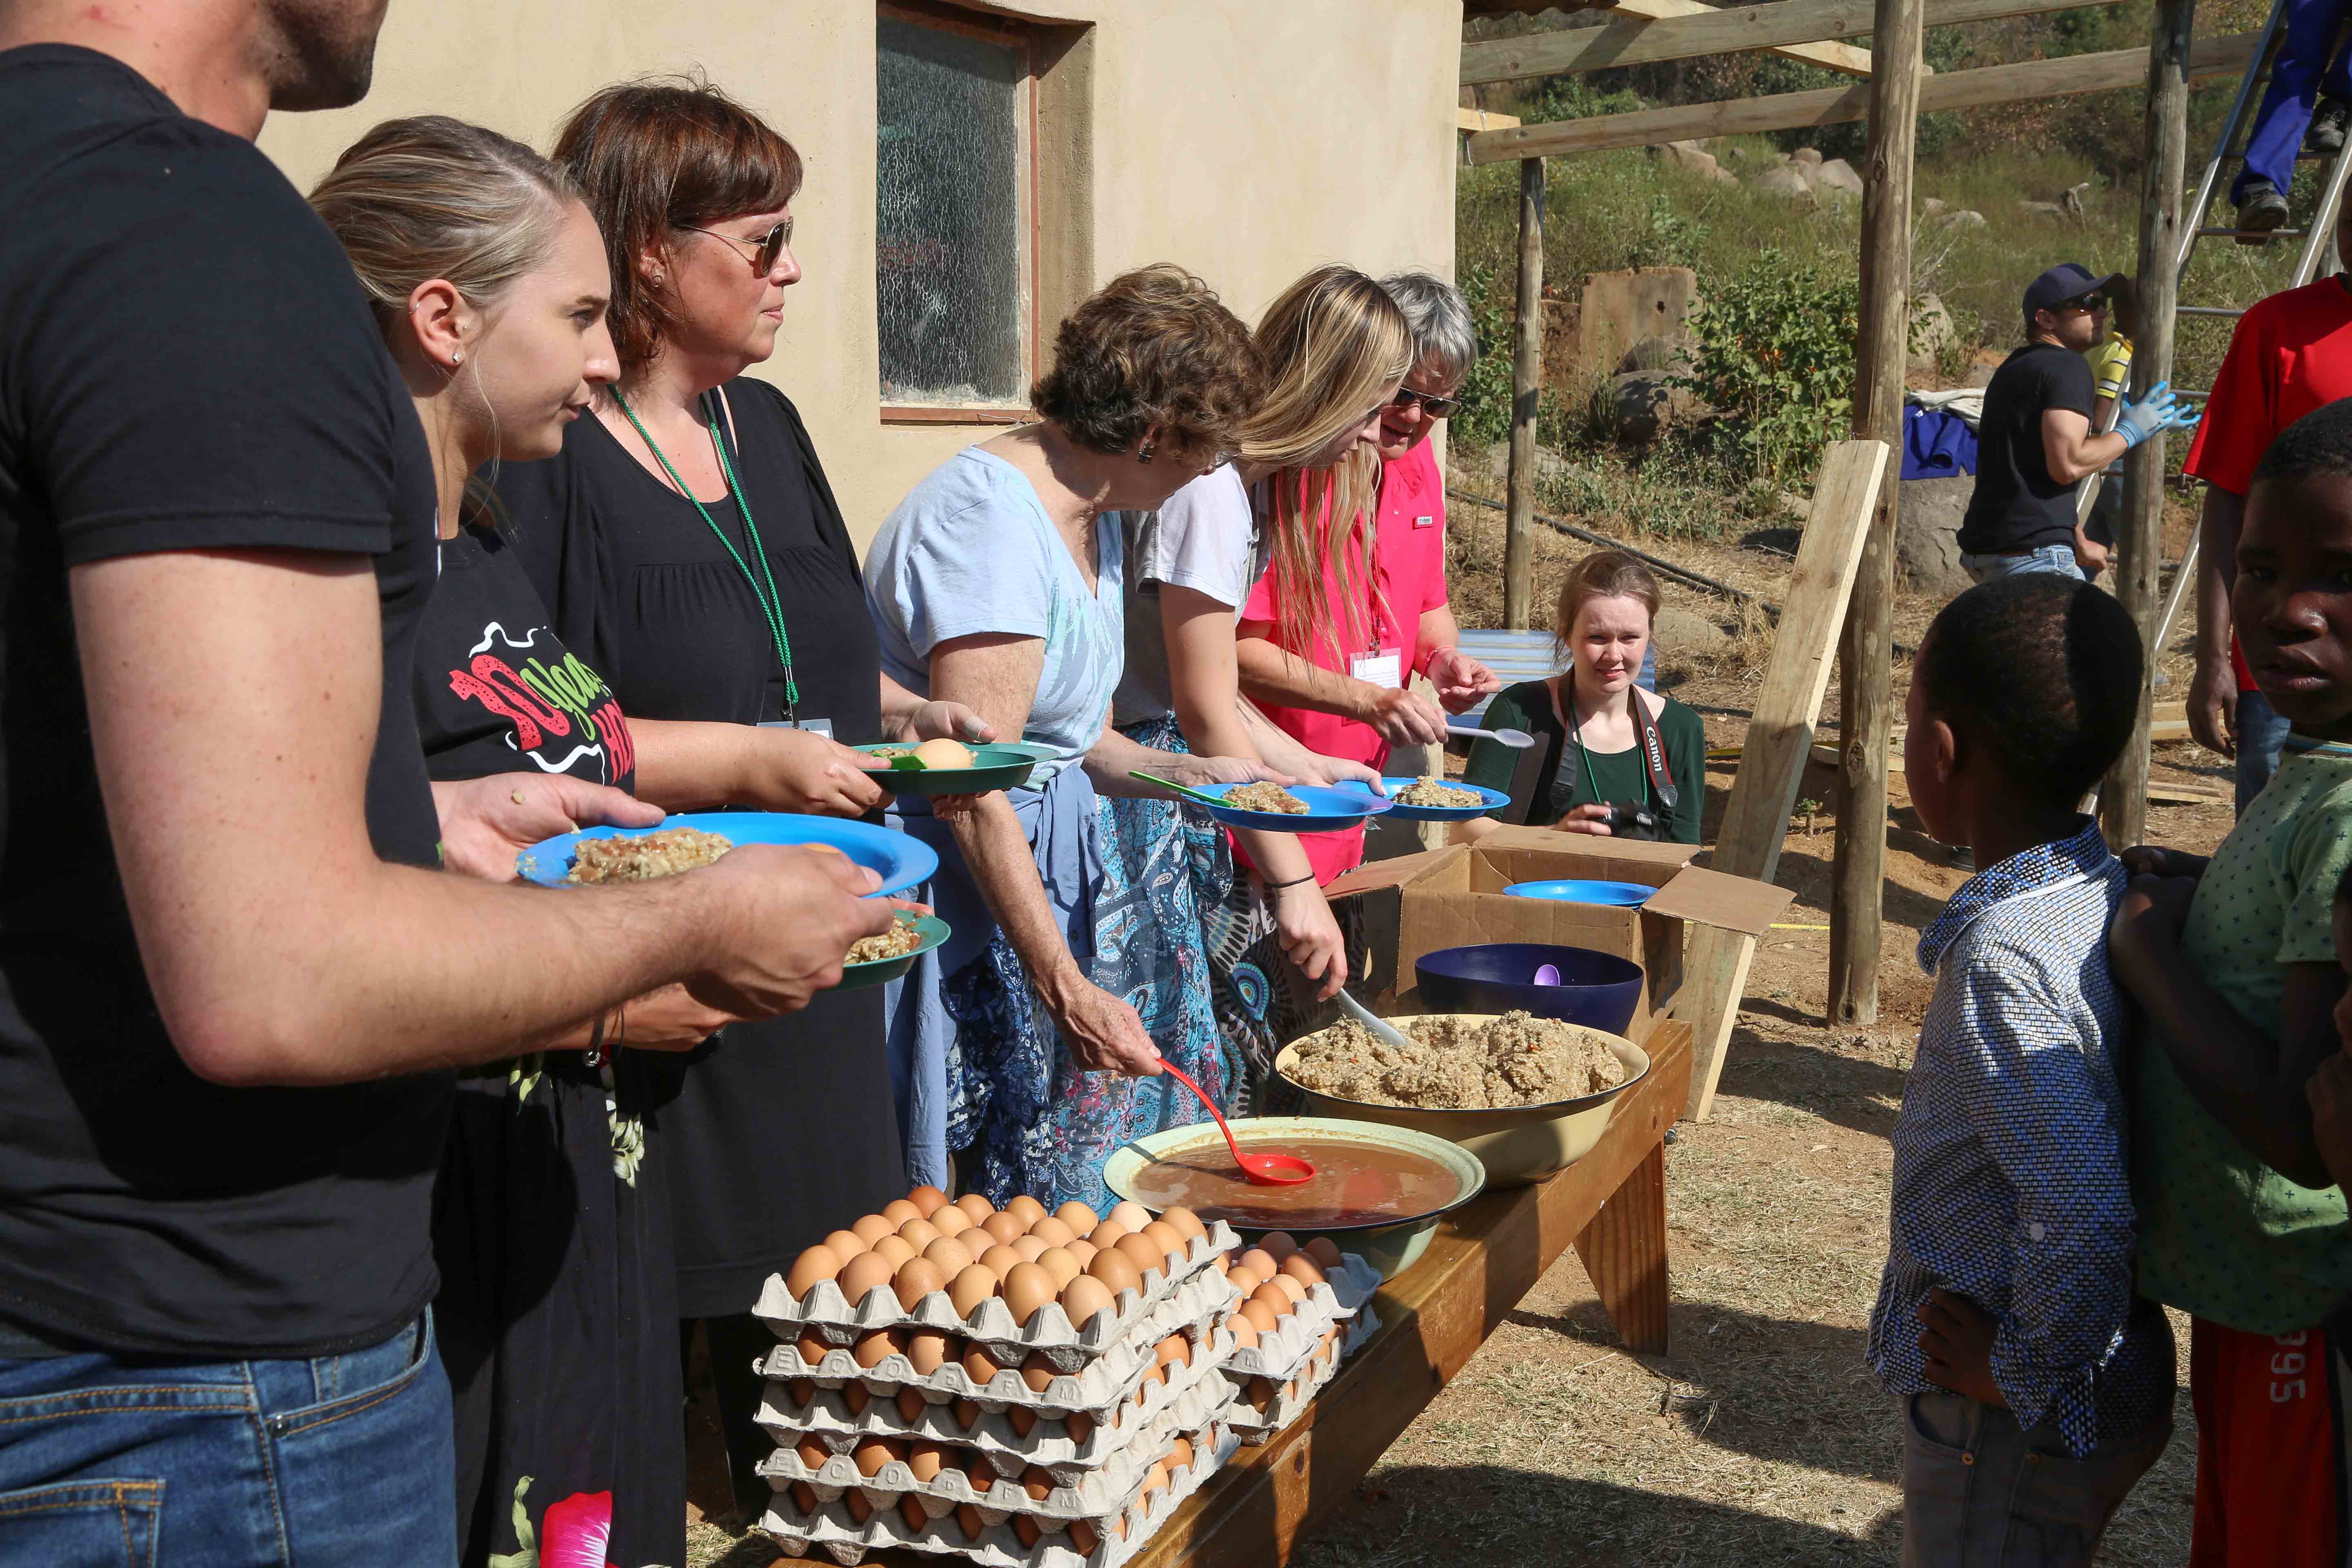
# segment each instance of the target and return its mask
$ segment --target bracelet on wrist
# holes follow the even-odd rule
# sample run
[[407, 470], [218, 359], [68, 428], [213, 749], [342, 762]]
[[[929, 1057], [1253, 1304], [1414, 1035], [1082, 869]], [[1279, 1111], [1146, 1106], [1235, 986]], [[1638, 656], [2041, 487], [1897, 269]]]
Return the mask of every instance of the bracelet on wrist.
[[606, 1022], [604, 1014], [600, 1010], [593, 1020], [590, 1039], [584, 1053], [585, 1065], [592, 1068], [603, 1067], [605, 1059], [604, 1047]]
[[1286, 889], [1312, 883], [1317, 879], [1312, 871], [1305, 876], [1282, 881], [1268, 881], [1265, 884], [1268, 891], [1276, 891]]

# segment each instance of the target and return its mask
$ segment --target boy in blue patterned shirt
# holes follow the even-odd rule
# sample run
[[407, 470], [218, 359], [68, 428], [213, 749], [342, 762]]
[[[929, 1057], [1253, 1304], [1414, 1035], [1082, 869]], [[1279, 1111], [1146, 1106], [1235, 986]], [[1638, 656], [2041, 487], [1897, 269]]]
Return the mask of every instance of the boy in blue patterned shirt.
[[2162, 1312], [2133, 1296], [2133, 1219], [2116, 1065], [2126, 1012], [2105, 965], [2106, 931], [2126, 873], [2076, 804], [2122, 750], [2133, 724], [2143, 661], [2135, 626], [2116, 601], [2075, 578], [2025, 574], [1988, 582], [1954, 599], [1931, 625], [1916, 663], [1907, 703], [1906, 783], [1926, 830], [1941, 841], [1971, 844], [1985, 868], [1961, 888], [1920, 940], [1919, 960], [1937, 978], [1895, 1132], [1889, 1253], [1869, 1331], [1868, 1358], [1885, 1389], [1906, 1402], [1905, 1567], [2087, 1564], [2116, 1507], [2169, 1441], [2174, 1350]]

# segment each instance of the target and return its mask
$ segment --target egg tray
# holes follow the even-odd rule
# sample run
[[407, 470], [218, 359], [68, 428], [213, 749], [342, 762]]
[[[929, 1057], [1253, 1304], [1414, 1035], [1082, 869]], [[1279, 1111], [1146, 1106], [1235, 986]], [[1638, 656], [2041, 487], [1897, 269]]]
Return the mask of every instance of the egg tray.
[[1232, 1335], [1219, 1326], [1236, 1303], [1238, 1294], [1222, 1275], [1211, 1269], [1163, 1301], [1168, 1321], [1158, 1321], [1150, 1314], [1137, 1322], [1146, 1331], [1121, 1341], [1078, 1369], [1056, 1373], [1043, 1392], [1032, 1390], [1017, 1365], [1005, 1365], [986, 1384], [976, 1384], [960, 1361], [944, 1363], [929, 1375], [919, 1374], [903, 1352], [887, 1354], [872, 1368], [860, 1368], [848, 1350], [834, 1347], [812, 1368], [793, 1342], [779, 1342], [757, 1370], [772, 1381], [808, 1380], [829, 1387], [857, 1381], [886, 1400], [903, 1388], [913, 1388], [934, 1405], [969, 1399], [992, 1411], [1016, 1405], [1043, 1412], [1108, 1411], [1132, 1395], [1155, 1363], [1156, 1345], [1172, 1334], [1183, 1333], [1193, 1348], [1192, 1360], [1218, 1359], [1230, 1352]]
[[852, 1489], [860, 1492], [877, 1512], [897, 1509], [905, 1495], [915, 1494], [927, 1516], [935, 1520], [953, 1512], [959, 1505], [971, 1503], [987, 1524], [1002, 1523], [1013, 1513], [1026, 1513], [1040, 1521], [1104, 1518], [1121, 1513], [1140, 1491], [1151, 1466], [1166, 1458], [1177, 1436], [1197, 1436], [1227, 1414], [1230, 1400], [1214, 1407], [1211, 1420], [1186, 1426], [1155, 1424], [1152, 1440], [1129, 1445], [1102, 1467], [1051, 1476], [1055, 1485], [1044, 1500], [1033, 1499], [1018, 1479], [1000, 1478], [985, 1491], [976, 1489], [963, 1469], [944, 1468], [929, 1483], [918, 1480], [907, 1461], [889, 1460], [872, 1478], [862, 1475], [848, 1454], [835, 1454], [812, 1471], [792, 1447], [782, 1447], [759, 1464], [758, 1470], [780, 1494], [796, 1481], [807, 1484], [822, 1502], [832, 1503]]
[[1238, 1236], [1222, 1220], [1191, 1243], [1183, 1261], [1172, 1271], [1144, 1269], [1142, 1289], [1118, 1291], [1109, 1318], [1098, 1313], [1082, 1331], [1072, 1325], [1057, 1300], [1037, 1310], [1024, 1328], [1000, 1296], [982, 1301], [970, 1321], [957, 1313], [945, 1289], [929, 1292], [906, 1310], [887, 1287], [876, 1287], [858, 1304], [849, 1304], [835, 1281], [821, 1280], [795, 1300], [779, 1275], [770, 1275], [751, 1312], [787, 1343], [811, 1331], [833, 1344], [846, 1345], [875, 1329], [935, 1329], [982, 1345], [996, 1360], [1017, 1363], [1041, 1353], [1060, 1371], [1074, 1372], [1116, 1347], [1135, 1326], [1207, 1268], [1222, 1251], [1239, 1248]]
[[[1229, 1422], [1243, 1446], [1261, 1446], [1297, 1419], [1328, 1385], [1351, 1349], [1344, 1341], [1327, 1353], [1320, 1353], [1292, 1383], [1283, 1385], [1291, 1392], [1279, 1392], [1263, 1414], [1242, 1397], [1237, 1397], [1229, 1413]], [[1234, 1384], [1238, 1395], [1245, 1392], [1245, 1379]]]
[[1307, 1299], [1280, 1319], [1273, 1333], [1261, 1333], [1256, 1347], [1237, 1349], [1228, 1363], [1228, 1371], [1249, 1375], [1265, 1375], [1283, 1383], [1333, 1324], [1369, 1315], [1367, 1305], [1381, 1283], [1380, 1270], [1356, 1255], [1343, 1255], [1340, 1268], [1328, 1275], [1325, 1282], [1308, 1287]]
[[1110, 1421], [1098, 1420], [1084, 1442], [1070, 1438], [1061, 1420], [1042, 1417], [1024, 1436], [1013, 1427], [1006, 1412], [987, 1413], [969, 1430], [957, 1422], [950, 1405], [925, 1405], [919, 1420], [908, 1424], [890, 1401], [873, 1401], [863, 1413], [850, 1414], [839, 1391], [823, 1391], [805, 1405], [792, 1403], [782, 1385], [771, 1382], [756, 1419], [764, 1429], [786, 1441], [810, 1435], [833, 1452], [845, 1452], [866, 1436], [927, 1439], [1045, 1468], [1062, 1482], [1086, 1469], [1111, 1463], [1123, 1449], [1207, 1424], [1232, 1401], [1234, 1388], [1218, 1360], [1205, 1354], [1164, 1386], [1152, 1385], [1144, 1405], [1122, 1405]]
[[845, 1568], [856, 1568], [870, 1552], [891, 1548], [967, 1558], [988, 1568], [1118, 1568], [1135, 1555], [1191, 1494], [1233, 1458], [1239, 1446], [1238, 1436], [1226, 1426], [1211, 1427], [1205, 1442], [1196, 1443], [1196, 1460], [1147, 1507], [1139, 1499], [1117, 1516], [1126, 1521], [1124, 1537], [1114, 1535], [1106, 1520], [1094, 1521], [1099, 1538], [1093, 1552], [1080, 1552], [1068, 1543], [1066, 1521], [1041, 1520], [1045, 1532], [1034, 1545], [1023, 1545], [1010, 1521], [987, 1524], [977, 1540], [969, 1540], [952, 1518], [932, 1520], [925, 1531], [910, 1531], [895, 1510], [873, 1513], [864, 1525], [856, 1523], [842, 1502], [827, 1503], [813, 1514], [803, 1515], [780, 1494], [759, 1526], [788, 1555], [801, 1559], [817, 1549]]

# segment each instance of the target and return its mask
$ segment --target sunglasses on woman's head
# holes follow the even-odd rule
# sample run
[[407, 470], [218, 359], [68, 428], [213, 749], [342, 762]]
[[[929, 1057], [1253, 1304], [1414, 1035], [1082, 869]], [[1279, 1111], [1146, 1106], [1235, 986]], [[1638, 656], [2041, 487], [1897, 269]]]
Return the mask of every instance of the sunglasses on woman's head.
[[755, 241], [694, 226], [678, 226], [686, 231], [704, 234], [719, 238], [732, 247], [753, 246], [755, 250], [748, 258], [754, 270], [763, 275], [773, 270], [779, 258], [791, 241], [794, 220], [788, 218], [776, 224], [762, 237]]
[[1390, 402], [1390, 406], [1401, 410], [1408, 409], [1418, 404], [1422, 411], [1431, 419], [1444, 419], [1458, 408], [1460, 402], [1458, 397], [1437, 396], [1401, 387]]

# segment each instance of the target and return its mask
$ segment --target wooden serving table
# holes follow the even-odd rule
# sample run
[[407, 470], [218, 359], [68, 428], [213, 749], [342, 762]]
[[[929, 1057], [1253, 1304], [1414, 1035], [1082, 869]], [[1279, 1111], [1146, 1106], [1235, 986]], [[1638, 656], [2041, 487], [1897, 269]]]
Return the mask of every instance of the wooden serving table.
[[1542, 1184], [1486, 1193], [1442, 1223], [1422, 1259], [1381, 1289], [1373, 1303], [1381, 1326], [1299, 1418], [1260, 1447], [1245, 1449], [1182, 1505], [1130, 1562], [1131, 1568], [1261, 1568], [1286, 1562], [1297, 1540], [1352, 1496], [1358, 1482], [1572, 1242], [1627, 1348], [1663, 1352], [1667, 1345], [1667, 1289], [1663, 1142], [1686, 1103], [1692, 1064], [1690, 1026], [1669, 1018], [1655, 1025], [1646, 1043], [1654, 1066], [1643, 1081], [1619, 1099], [1601, 1142], [1578, 1163]]

